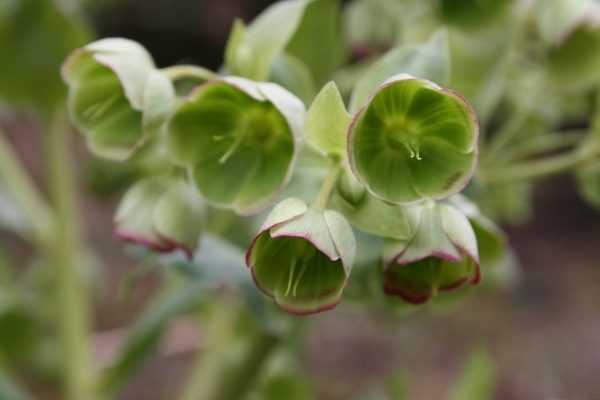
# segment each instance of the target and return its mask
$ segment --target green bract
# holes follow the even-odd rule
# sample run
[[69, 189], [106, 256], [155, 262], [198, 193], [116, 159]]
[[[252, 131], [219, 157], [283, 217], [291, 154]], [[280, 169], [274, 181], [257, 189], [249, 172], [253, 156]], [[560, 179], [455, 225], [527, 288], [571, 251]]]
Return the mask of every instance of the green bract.
[[384, 251], [385, 270], [384, 289], [387, 294], [396, 295], [409, 302], [416, 304], [426, 302], [439, 290], [444, 291], [457, 288], [468, 282], [473, 284], [478, 283], [480, 278], [478, 249], [475, 234], [466, 216], [451, 205], [427, 201], [421, 205], [411, 207], [409, 213], [414, 232], [408, 240], [389, 240]]
[[192, 258], [204, 225], [204, 207], [201, 199], [193, 188], [181, 180], [165, 177], [145, 178], [131, 187], [122, 200], [117, 211], [115, 219], [115, 234], [125, 240], [144, 245], [158, 252], [169, 252], [179, 249], [183, 250], [188, 258]]
[[151, 139], [159, 136], [173, 108], [175, 97], [173, 86], [169, 80], [156, 70], [152, 59], [145, 49], [135, 42], [124, 39], [104, 39], [92, 43], [72, 53], [63, 66], [63, 77], [69, 86], [69, 97], [68, 102], [70, 114], [74, 123], [86, 136], [88, 145], [91, 151], [100, 156], [116, 160], [126, 160]]
[[498, 263], [504, 258], [507, 238], [502, 230], [491, 220], [481, 213], [477, 205], [461, 194], [457, 194], [449, 199], [449, 203], [463, 213], [468, 219], [472, 227], [476, 237], [481, 264], [484, 268], [487, 266], [493, 266]]
[[356, 114], [349, 131], [348, 150], [350, 163], [355, 174], [373, 195], [392, 203], [409, 203], [426, 198], [439, 199], [458, 192], [467, 184], [475, 169], [477, 157], [478, 123], [474, 112], [468, 102], [458, 94], [426, 80], [418, 79], [405, 75], [397, 75], [381, 85], [368, 104]]
[[278, 204], [270, 214], [247, 252], [246, 262], [258, 287], [275, 301], [282, 309], [295, 314], [309, 314], [331, 309], [338, 304], [354, 261], [356, 246], [352, 229], [344, 217], [334, 211], [309, 208], [305, 203], [298, 199], [290, 198]]
[[175, 112], [169, 124], [169, 141], [172, 155], [175, 161], [190, 169], [194, 181], [207, 200], [215, 204], [231, 208], [242, 214], [249, 214], [257, 211], [268, 204], [290, 177], [297, 151], [304, 120], [305, 110], [302, 102], [280, 86], [270, 83], [259, 83], [236, 77], [230, 77], [209, 82], [201, 86], [186, 99]]

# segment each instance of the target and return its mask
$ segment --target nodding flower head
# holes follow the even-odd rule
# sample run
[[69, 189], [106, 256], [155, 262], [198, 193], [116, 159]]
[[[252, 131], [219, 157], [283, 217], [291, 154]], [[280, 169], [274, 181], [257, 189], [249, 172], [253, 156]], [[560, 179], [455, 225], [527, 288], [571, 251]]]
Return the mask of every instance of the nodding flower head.
[[302, 129], [305, 111], [303, 103], [288, 91], [273, 83], [260, 83], [241, 78], [229, 77], [205, 83], [191, 94], [176, 111], [169, 125], [169, 142], [173, 160], [190, 169], [193, 180], [205, 198], [211, 203], [233, 209], [241, 214], [252, 214], [267, 206], [285, 183], [289, 180], [298, 149], [298, 144]]
[[396, 203], [411, 203], [424, 199], [440, 199], [460, 191], [472, 177], [477, 160], [478, 123], [474, 111], [465, 99], [456, 93], [427, 80], [419, 79], [404, 74], [391, 78], [381, 85], [365, 107], [356, 114], [349, 130], [348, 151], [353, 172], [372, 194], [386, 201]]
[[171, 252], [179, 249], [183, 251], [190, 260], [192, 258], [204, 226], [204, 206], [202, 200], [193, 187], [180, 180], [166, 177], [155, 177], [145, 179], [135, 184], [125, 195], [120, 204], [115, 217], [115, 234], [124, 240], [143, 245], [155, 251], [162, 252]]
[[142, 46], [135, 42], [124, 39], [103, 39], [74, 51], [63, 65], [62, 75], [69, 88], [68, 106], [71, 118], [76, 127], [86, 136], [88, 146], [93, 153], [102, 157], [121, 161], [129, 158], [138, 150], [154, 138], [160, 137], [174, 105], [175, 95], [172, 83], [156, 69], [152, 58]]
[[387, 294], [398, 296], [408, 302], [417, 304], [426, 302], [440, 291], [446, 291], [458, 288], [467, 283], [476, 284], [480, 279], [480, 265], [476, 237], [466, 216], [456, 208], [448, 204], [429, 201], [411, 208], [409, 215], [414, 228], [412, 236], [406, 240], [389, 240], [386, 244], [384, 259], [384, 290]]
[[341, 214], [330, 210], [320, 210], [309, 207], [299, 199], [287, 199], [276, 206], [266, 220], [247, 252], [246, 262], [258, 287], [268, 296], [273, 298], [278, 306], [291, 313], [301, 315], [311, 314], [330, 309], [338, 304], [350, 273], [355, 256], [356, 244], [351, 227]]

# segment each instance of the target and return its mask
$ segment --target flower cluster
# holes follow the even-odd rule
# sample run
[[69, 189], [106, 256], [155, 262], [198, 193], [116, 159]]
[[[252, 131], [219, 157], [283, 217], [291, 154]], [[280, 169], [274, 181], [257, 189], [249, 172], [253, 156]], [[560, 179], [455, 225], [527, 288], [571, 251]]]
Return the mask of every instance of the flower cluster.
[[[354, 98], [355, 111], [350, 113], [334, 82], [324, 86], [307, 111], [303, 101], [285, 87], [261, 79], [264, 59], [244, 75], [242, 63], [230, 69], [244, 76], [216, 75], [197, 76], [193, 71], [182, 79], [196, 81], [192, 91], [176, 91], [175, 81], [183, 78], [157, 68], [148, 52], [137, 43], [123, 39], [103, 39], [74, 52], [64, 65], [63, 76], [69, 87], [69, 107], [73, 122], [86, 137], [90, 150], [101, 157], [122, 161], [161, 156], [164, 160], [164, 173], [138, 182], [127, 192], [115, 217], [117, 235], [161, 252], [181, 250], [192, 259], [208, 213], [213, 208], [229, 209], [241, 216], [255, 215], [277, 202], [248, 248], [245, 261], [258, 288], [284, 310], [301, 316], [329, 309], [339, 304], [357, 255], [357, 244], [353, 228], [384, 239], [385, 244], [382, 256], [384, 292], [412, 303], [423, 303], [442, 291], [477, 283], [481, 277], [478, 236], [495, 237], [495, 227], [482, 221], [477, 209], [463, 197], [456, 197], [472, 178], [478, 157], [478, 121], [472, 108], [464, 97], [431, 81], [402, 73], [377, 82], [363, 101], [359, 95]], [[285, 189], [303, 152], [316, 150], [329, 166], [316, 198], [286, 198]], [[232, 46], [228, 52], [248, 50], [243, 45]], [[251, 36], [237, 39], [251, 41]], [[233, 34], [244, 35], [244, 29]], [[242, 56], [228, 55], [235, 60]]]

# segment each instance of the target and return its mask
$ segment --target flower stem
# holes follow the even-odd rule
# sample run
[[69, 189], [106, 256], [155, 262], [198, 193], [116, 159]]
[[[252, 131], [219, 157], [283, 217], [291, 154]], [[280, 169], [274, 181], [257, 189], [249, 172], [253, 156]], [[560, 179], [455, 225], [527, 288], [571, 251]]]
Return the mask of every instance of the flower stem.
[[63, 357], [65, 364], [65, 400], [93, 400], [97, 398], [94, 392], [94, 374], [89, 346], [88, 317], [89, 309], [86, 288], [81, 275], [80, 260], [79, 226], [75, 198], [74, 175], [73, 164], [69, 155], [68, 136], [68, 127], [63, 111], [56, 111], [51, 119], [51, 127], [47, 137], [47, 153], [49, 168], [49, 181], [50, 195], [56, 214], [56, 221], [53, 239], [49, 244], [47, 252], [56, 271], [56, 299], [59, 310], [59, 332], [62, 341]]
[[320, 209], [324, 209], [326, 208], [339, 176], [341, 169], [341, 163], [338, 161], [334, 161], [329, 170], [328, 174], [322, 184], [319, 193], [317, 197], [313, 203], [313, 207]]
[[574, 146], [581, 142], [588, 134], [588, 130], [572, 130], [574, 131], [555, 132], [537, 136], [512, 149], [508, 150], [502, 158], [503, 161], [512, 161], [526, 158], [562, 149], [566, 147]]
[[5, 186], [18, 203], [23, 209], [24, 213], [28, 216], [33, 231], [34, 239], [38, 244], [46, 243], [52, 235], [53, 223], [54, 217], [48, 204], [36, 187], [22, 165], [14, 154], [10, 145], [4, 136], [3, 132], [0, 132], [0, 179]]
[[219, 76], [212, 71], [202, 67], [191, 65], [177, 65], [162, 69], [162, 71], [170, 80], [174, 81], [186, 79], [196, 80], [202, 82], [214, 79]]
[[481, 171], [478, 177], [485, 183], [512, 182], [521, 181], [545, 177], [561, 173], [570, 170], [595, 158], [600, 156], [600, 146], [596, 141], [586, 146], [582, 146], [565, 154], [539, 160], [521, 162], [493, 170], [489, 169], [485, 169]]

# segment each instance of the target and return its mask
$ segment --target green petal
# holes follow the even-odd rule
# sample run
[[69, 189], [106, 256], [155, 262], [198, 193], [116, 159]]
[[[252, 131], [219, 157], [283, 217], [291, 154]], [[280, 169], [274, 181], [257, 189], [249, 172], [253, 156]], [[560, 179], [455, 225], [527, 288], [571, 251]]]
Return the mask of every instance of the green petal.
[[271, 296], [280, 307], [292, 313], [305, 314], [317, 312], [334, 306], [339, 300], [346, 281], [346, 275], [341, 261], [333, 261], [314, 247], [311, 243], [302, 238], [289, 237], [271, 238], [268, 232], [264, 232], [257, 240], [252, 249], [252, 270], [256, 283], [267, 295]]

